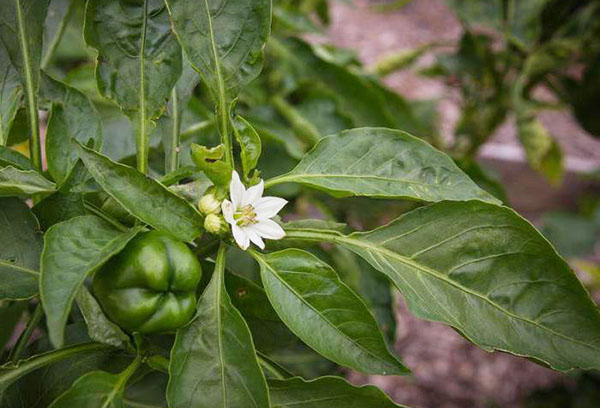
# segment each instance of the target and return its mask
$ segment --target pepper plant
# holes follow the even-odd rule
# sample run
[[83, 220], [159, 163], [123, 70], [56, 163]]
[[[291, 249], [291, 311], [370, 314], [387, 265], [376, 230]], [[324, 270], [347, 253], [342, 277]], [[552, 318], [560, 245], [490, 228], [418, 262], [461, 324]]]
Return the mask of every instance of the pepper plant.
[[[377, 82], [341, 68], [339, 59], [349, 60], [335, 50], [320, 49], [321, 60], [298, 38], [274, 38], [268, 47], [290, 58], [287, 63], [260, 76], [273, 15], [282, 26], [294, 7], [284, 1], [273, 13], [271, 0], [88, 0], [84, 7], [79, 1], [7, 0], [0, 3], [0, 113], [0, 206], [2, 227], [0, 257], [3, 364], [0, 368], [1, 407], [343, 407], [398, 407], [375, 386], [357, 387], [339, 377], [320, 374], [336, 372], [335, 365], [370, 374], [407, 375], [411, 371], [391, 349], [393, 323], [381, 302], [391, 281], [417, 317], [448, 324], [477, 346], [526, 357], [557, 370], [600, 369], [600, 313], [566, 262], [533, 226], [470, 179], [451, 158], [396, 124], [411, 123], [422, 132], [408, 107]], [[336, 215], [335, 202], [359, 201], [367, 218], [381, 199], [388, 203], [412, 203], [415, 208], [372, 230], [354, 231]], [[52, 65], [55, 54], [75, 28], [96, 55], [93, 84], [80, 71], [66, 75]], [[285, 100], [300, 95], [303, 81], [293, 82], [298, 69], [311, 76], [324, 75], [331, 88], [311, 87], [314, 124]], [[345, 113], [336, 124], [369, 122], [371, 113], [387, 120], [387, 127], [357, 127], [320, 135], [319, 109]], [[320, 210], [321, 219], [298, 218], [305, 196]], [[288, 171], [280, 171], [281, 147], [301, 157]], [[284, 119], [303, 137], [295, 144], [280, 130]], [[374, 110], [368, 99], [392, 101], [387, 111]], [[116, 104], [122, 113], [118, 127], [109, 120]], [[42, 140], [38, 110], [48, 111]], [[323, 2], [306, 2], [306, 10], [323, 11]], [[190, 114], [201, 121], [184, 130], [182, 124]], [[272, 84], [281, 84], [283, 94], [269, 94]], [[307, 54], [315, 66], [298, 64]], [[125, 155], [135, 140], [135, 157]], [[30, 142], [22, 144], [23, 128]], [[21, 319], [25, 329], [14, 330]]]

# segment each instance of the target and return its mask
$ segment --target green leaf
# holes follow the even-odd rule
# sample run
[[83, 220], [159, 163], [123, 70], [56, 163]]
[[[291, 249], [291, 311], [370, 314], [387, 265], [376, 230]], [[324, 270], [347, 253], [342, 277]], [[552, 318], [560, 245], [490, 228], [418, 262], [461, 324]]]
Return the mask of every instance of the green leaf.
[[93, 371], [81, 377], [73, 383], [70, 389], [57, 398], [48, 408], [69, 408], [77, 406], [83, 408], [123, 408], [123, 396], [126, 384], [138, 368], [141, 362], [141, 357], [139, 354], [134, 361], [122, 372], [118, 374], [112, 374], [102, 371]]
[[382, 128], [357, 128], [324, 138], [311, 150], [291, 172], [267, 181], [265, 187], [285, 182], [296, 182], [323, 190], [337, 197], [354, 196], [365, 196], [381, 198], [398, 198], [428, 201], [478, 199], [495, 203], [499, 201], [480, 188], [461, 171], [449, 157], [435, 149], [425, 142], [404, 132]]
[[594, 214], [587, 215], [565, 212], [551, 212], [543, 214], [541, 231], [557, 248], [563, 256], [585, 258], [592, 255], [600, 236], [600, 206], [598, 206]]
[[527, 159], [532, 168], [539, 171], [551, 182], [556, 185], [560, 184], [563, 174], [563, 168], [562, 155], [560, 147], [544, 126], [533, 116], [527, 114], [517, 113], [517, 127], [520, 141], [525, 151]]
[[117, 347], [125, 348], [129, 343], [129, 338], [117, 325], [113, 323], [106, 317], [97, 301], [83, 285], [79, 290], [76, 296], [76, 300], [87, 325], [90, 338], [95, 341]]
[[0, 299], [21, 300], [30, 298], [38, 294], [38, 284], [40, 255], [42, 250], [42, 238], [38, 221], [24, 202], [16, 198], [0, 198]]
[[28, 299], [38, 294], [38, 286], [39, 272], [23, 267], [17, 266], [9, 262], [0, 260], [0, 300], [21, 300]]
[[396, 375], [405, 374], [409, 372], [389, 351], [373, 316], [359, 297], [340, 280], [333, 269], [310, 253], [295, 248], [264, 255], [254, 252], [252, 254], [261, 266], [261, 276], [265, 290], [274, 308], [289, 328], [309, 346], [327, 358], [341, 365], [369, 374]]
[[34, 194], [52, 192], [55, 190], [55, 184], [47, 179], [37, 172], [33, 170], [20, 170], [11, 166], [0, 168], [0, 196], [32, 195]]
[[79, 193], [67, 193], [60, 190], [45, 198], [34, 206], [32, 210], [38, 219], [43, 230], [46, 230], [55, 224], [79, 216], [88, 214], [84, 205], [83, 194]]
[[122, 404], [124, 383], [122, 374], [112, 374], [101, 371], [93, 371], [83, 376], [76, 380], [72, 387], [63, 394], [51, 404], [49, 408], [69, 408], [73, 407], [90, 408], [122, 408]]
[[335, 264], [335, 269], [339, 274], [342, 281], [358, 294], [365, 303], [376, 319], [390, 346], [394, 344], [396, 328], [394, 299], [390, 282], [387, 278], [376, 270], [367, 262], [350, 251], [342, 247], [337, 246], [331, 252], [331, 257]]
[[45, 236], [45, 241], [41, 264], [40, 293], [47, 319], [47, 323], [50, 340], [55, 347], [59, 347], [63, 344], [64, 336], [64, 328], [75, 296], [86, 278], [122, 249], [143, 227], [139, 227], [126, 231], [119, 230], [105, 221], [94, 216], [81, 216], [55, 225], [49, 229]]
[[94, 353], [101, 351], [106, 351], [108, 346], [97, 343], [84, 343], [66, 347], [46, 353], [35, 355], [25, 360], [21, 360], [15, 364], [9, 364], [0, 366], [0, 404], [3, 400], [4, 394], [7, 388], [21, 378], [34, 371], [51, 364], [55, 364], [74, 356], [84, 356], [85, 354]]
[[245, 406], [260, 408], [270, 407], [266, 382], [257, 360], [252, 339], [248, 327], [240, 313], [232, 304], [224, 285], [225, 249], [223, 245], [218, 252], [214, 275], [199, 301], [197, 314], [192, 323], [177, 332], [175, 343], [172, 349], [169, 369], [170, 377], [167, 393], [170, 408], [192, 407], [203, 408], [235, 408]]
[[233, 125], [234, 134], [241, 148], [241, 160], [244, 178], [248, 180], [250, 173], [256, 166], [261, 153], [261, 141], [259, 135], [249, 122], [238, 114], [233, 121], [234, 127]]
[[50, 0], [14, 0], [0, 2], [0, 41], [6, 48], [7, 53], [14, 67], [19, 74], [21, 82], [25, 90], [28, 114], [32, 160], [39, 171], [42, 167], [37, 100], [40, 78], [40, 68], [42, 49], [44, 24]]
[[0, 167], [11, 166], [21, 170], [34, 170], [30, 160], [25, 156], [15, 150], [4, 146], [0, 146]]
[[0, 40], [3, 44], [13, 66], [18, 72], [21, 77], [21, 83], [31, 86], [32, 96], [37, 92], [39, 86], [43, 31], [49, 0], [13, 0], [11, 1], [3, 1], [0, 5]]
[[534, 228], [510, 209], [476, 201], [466, 202], [442, 202], [407, 213], [389, 224], [369, 232], [352, 234], [347, 236], [331, 232], [301, 231], [287, 230], [287, 236], [296, 239], [303, 236], [336, 242], [355, 252], [392, 280], [406, 298], [410, 309], [417, 317], [449, 324], [473, 342], [488, 351], [495, 349], [533, 358], [559, 370], [567, 370], [575, 368], [600, 369], [600, 313], [581, 284], [566, 263]]
[[548, 0], [513, 1], [509, 9], [509, 14], [507, 22], [504, 16], [505, 14], [506, 3], [502, 0], [492, 0], [483, 2], [476, 0], [449, 0], [448, 3], [450, 7], [454, 9], [458, 16], [465, 25], [479, 25], [488, 27], [496, 30], [500, 33], [504, 33], [510, 38], [521, 43], [525, 46], [532, 46], [541, 33], [542, 25], [541, 13]]
[[343, 378], [331, 376], [325, 376], [308, 381], [298, 377], [283, 380], [271, 379], [268, 382], [273, 408], [389, 408], [402, 407], [392, 402], [380, 389], [370, 385], [359, 387], [352, 385]]
[[200, 214], [184, 200], [171, 192], [156, 180], [149, 178], [132, 168], [112, 161], [106, 157], [88, 148], [78, 145], [77, 148], [80, 156], [86, 167], [101, 187], [123, 207], [133, 215], [139, 219], [155, 228], [187, 242], [191, 241], [201, 235], [203, 230], [203, 220]]
[[[97, 343], [88, 344], [87, 346], [93, 345], [94, 349], [83, 353], [74, 353], [58, 360], [50, 359], [47, 363], [21, 377], [7, 392], [2, 406], [8, 408], [47, 408], [53, 401], [70, 388], [74, 381], [89, 372], [99, 370], [114, 372], [122, 371], [131, 361], [131, 355], [126, 354], [122, 349], [118, 349]], [[66, 327], [66, 341], [72, 344], [79, 344], [90, 340], [85, 337], [86, 330], [85, 322], [80, 321]], [[46, 337], [36, 342], [36, 349], [47, 350], [49, 346]], [[53, 352], [61, 355], [63, 349]]]
[[47, 125], [45, 144], [48, 166], [48, 170], [54, 180], [60, 185], [64, 182], [75, 165], [78, 157], [72, 140], [76, 140], [99, 151], [102, 143], [102, 133], [100, 117], [93, 104], [83, 93], [60, 82], [45, 74], [42, 77], [42, 95], [52, 103], [50, 114]]
[[16, 198], [0, 198], [0, 259], [6, 263], [19, 267], [38, 272], [40, 263], [40, 255], [42, 251], [42, 237], [39, 225], [37, 220], [25, 202]]
[[157, 0], [129, 1], [114, 1], [92, 0], [87, 3], [84, 31], [85, 41], [99, 51], [96, 74], [99, 89], [102, 95], [116, 102], [131, 119], [136, 121], [136, 136], [138, 152], [138, 160], [142, 172], [146, 172], [148, 148], [148, 139], [153, 125], [151, 119], [158, 117], [166, 102], [182, 71], [182, 51], [171, 30], [167, 10], [163, 1]]
[[314, 54], [313, 50], [309, 44], [297, 38], [281, 40], [272, 36], [268, 44], [270, 49], [281, 61], [281, 66], [291, 72], [293, 78], [298, 82], [303, 83], [307, 80], [313, 80], [322, 83], [336, 95], [344, 113], [350, 117], [356, 126], [383, 126], [390, 127], [394, 126], [394, 118], [387, 109], [381, 94], [373, 88], [369, 80], [355, 74], [346, 68], [321, 59]]
[[[166, 0], [174, 29], [190, 61], [198, 71], [211, 92], [214, 99], [223, 102], [232, 100], [242, 87], [258, 76], [262, 67], [263, 58], [262, 49], [270, 32], [271, 16], [271, 0], [200, 0]], [[221, 106], [227, 106], [224, 102]]]
[[5, 47], [0, 40], [0, 146], [6, 145], [11, 126], [19, 107], [23, 93], [23, 90], [18, 73], [11, 63], [9, 55]]
[[167, 11], [163, 2], [156, 0], [128, 1], [112, 1], [92, 0], [87, 3], [84, 34], [86, 42], [99, 51], [96, 72], [98, 87], [104, 96], [116, 102], [129, 115], [138, 112], [149, 119], [157, 115], [166, 102], [173, 87], [180, 76], [182, 67], [180, 47], [172, 34]]

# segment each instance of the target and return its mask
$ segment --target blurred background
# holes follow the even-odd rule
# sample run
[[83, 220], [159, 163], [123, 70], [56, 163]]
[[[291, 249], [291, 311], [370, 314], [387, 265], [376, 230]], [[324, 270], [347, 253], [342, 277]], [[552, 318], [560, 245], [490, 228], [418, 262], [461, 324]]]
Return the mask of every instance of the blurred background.
[[[582, 24], [582, 10], [593, 2], [516, 1], [516, 18], [522, 21], [509, 28], [519, 44], [507, 42], [500, 2], [426, 0], [380, 1], [356, 0], [352, 2], [330, 1], [331, 21], [323, 36], [309, 37], [314, 42], [327, 42], [353, 50], [361, 63], [383, 77], [383, 82], [409, 101], [433, 101], [436, 105], [432, 120], [445, 149], [461, 149], [461, 137], [477, 145], [475, 159], [499, 184], [511, 206], [538, 226], [568, 259], [598, 301], [600, 278], [600, 195], [600, 134], [597, 123], [600, 119], [600, 62], [597, 48], [600, 42], [598, 31], [591, 30], [596, 36], [588, 59], [576, 48], [585, 34], [578, 32], [568, 39], [555, 33], [543, 35], [544, 25], [557, 24], [561, 14], [567, 16], [561, 24]], [[415, 373], [412, 378], [367, 377], [350, 373], [351, 380], [373, 382], [387, 391], [396, 401], [417, 407], [600, 407], [600, 376], [593, 373], [560, 374], [523, 359], [500, 353], [487, 353], [473, 346], [449, 327], [412, 318], [401, 299], [397, 299], [396, 349]], [[515, 96], [501, 94], [514, 92], [519, 73], [497, 73], [509, 70], [504, 52], [531, 55], [537, 52], [547, 65], [539, 68], [544, 78], [529, 91], [539, 102], [533, 114], [562, 155], [559, 167], [558, 175], [532, 157], [539, 153], [540, 146], [519, 121], [519, 107], [505, 101]], [[562, 89], [561, 93], [589, 93], [589, 99], [578, 101], [579, 95], [563, 98], [554, 88], [564, 75], [591, 88], [575, 91]], [[588, 103], [588, 119], [577, 105]], [[598, 25], [598, 12], [592, 17]]]
[[[304, 153], [322, 137], [351, 127], [382, 126], [409, 131], [450, 155], [477, 183], [534, 223], [567, 259], [597, 302], [600, 297], [600, 0], [274, 0], [273, 34], [266, 47], [264, 73], [241, 94], [236, 108], [258, 130], [264, 147], [259, 167], [265, 179], [290, 170]], [[516, 356], [481, 351], [447, 326], [414, 319], [388, 281], [348, 251], [324, 246], [313, 250], [336, 267], [345, 282], [361, 294], [386, 333], [388, 341], [414, 373], [409, 377], [376, 377], [344, 372], [356, 384], [371, 382], [383, 388], [395, 401], [417, 408], [499, 407], [598, 408], [600, 404], [600, 374], [587, 372], [558, 373]], [[102, 117], [104, 153], [121, 162], [134, 163], [135, 144], [130, 122], [118, 108], [99, 94], [94, 76], [95, 52], [82, 39], [84, 0], [52, 0], [46, 23], [43, 67], [48, 74], [87, 94]], [[315, 217], [344, 222], [358, 230], [378, 226], [415, 207], [416, 203], [380, 200], [375, 202], [357, 198], [338, 200], [295, 186], [281, 185], [275, 193], [292, 201], [284, 218]], [[312, 352], [294, 336], [273, 323], [248, 320], [251, 328], [270, 329], [269, 334], [254, 333], [258, 350], [308, 378], [341, 370]], [[218, 134], [205, 88], [199, 83], [182, 111], [182, 165], [191, 164], [188, 152], [192, 142], [208, 145], [218, 144]], [[169, 108], [156, 122], [150, 158], [151, 175], [161, 176], [166, 151], [160, 137], [169, 125]], [[24, 108], [18, 110], [7, 144], [26, 153], [27, 126]], [[231, 259], [231, 269], [250, 278], [256, 277], [256, 265], [239, 254]], [[179, 192], [195, 200], [204, 190]], [[205, 189], [207, 180], [197, 180]]]

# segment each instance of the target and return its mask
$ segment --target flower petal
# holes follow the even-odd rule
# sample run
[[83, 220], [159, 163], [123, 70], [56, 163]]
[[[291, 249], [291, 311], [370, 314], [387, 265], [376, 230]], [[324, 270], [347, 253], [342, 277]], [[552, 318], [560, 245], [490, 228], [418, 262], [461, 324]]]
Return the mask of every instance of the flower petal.
[[264, 249], [265, 247], [264, 241], [261, 238], [255, 231], [250, 228], [245, 230], [248, 234], [250, 241], [256, 245], [261, 249]]
[[249, 246], [250, 244], [249, 237], [246, 231], [245, 231], [241, 228], [235, 224], [232, 224], [232, 233], [235, 240], [238, 245], [242, 250], [246, 250]]
[[250, 204], [251, 205], [261, 198], [264, 191], [264, 183], [262, 179], [258, 184], [251, 187], [247, 190], [243, 201], [241, 205], [242, 207]]
[[285, 236], [285, 232], [279, 224], [274, 221], [269, 219], [264, 219], [266, 220], [261, 220], [257, 223], [250, 226], [249, 228], [263, 238], [276, 240], [281, 239]]
[[241, 208], [246, 192], [244, 185], [243, 185], [237, 172], [233, 170], [230, 185], [230, 195], [231, 201], [235, 210]]
[[234, 219], [234, 211], [233, 204], [228, 200], [226, 199], [222, 202], [221, 206], [222, 212], [225, 219], [228, 223], [232, 225], [236, 224], [235, 220]]
[[286, 205], [288, 201], [282, 198], [276, 197], [262, 197], [253, 204], [254, 210], [256, 214], [256, 219], [261, 220], [268, 219], [273, 217]]

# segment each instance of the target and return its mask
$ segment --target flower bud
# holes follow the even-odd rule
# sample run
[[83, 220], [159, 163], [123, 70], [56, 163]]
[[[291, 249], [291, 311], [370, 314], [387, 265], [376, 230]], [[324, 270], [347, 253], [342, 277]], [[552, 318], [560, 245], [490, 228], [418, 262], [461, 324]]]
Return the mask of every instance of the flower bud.
[[198, 205], [200, 212], [206, 215], [211, 214], [216, 214], [220, 213], [221, 209], [221, 202], [216, 198], [214, 194], [210, 193], [205, 195], [199, 200]]
[[208, 214], [204, 221], [204, 227], [207, 232], [217, 235], [227, 232], [228, 228], [227, 224], [222, 216], [214, 214]]

